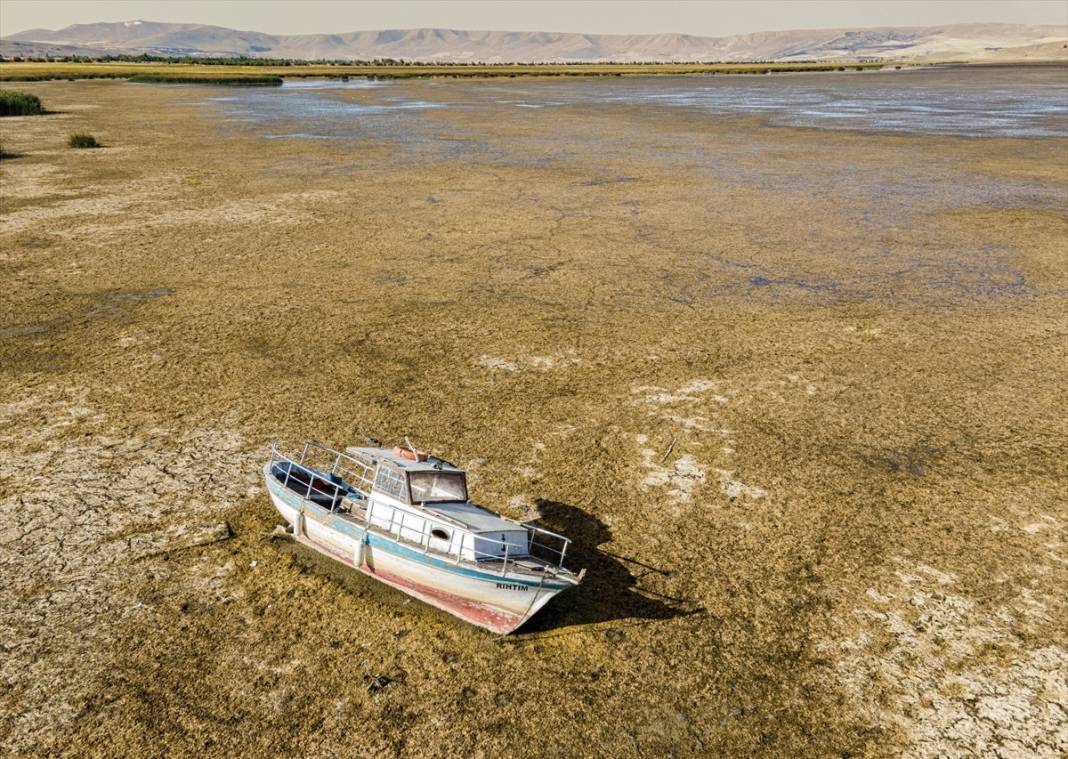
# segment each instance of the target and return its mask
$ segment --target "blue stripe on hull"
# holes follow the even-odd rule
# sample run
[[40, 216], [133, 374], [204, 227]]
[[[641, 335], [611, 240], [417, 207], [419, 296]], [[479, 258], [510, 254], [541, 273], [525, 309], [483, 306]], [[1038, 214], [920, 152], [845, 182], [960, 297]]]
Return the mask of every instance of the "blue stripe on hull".
[[[344, 519], [310, 501], [302, 498], [268, 476], [266, 480], [271, 492], [295, 509], [303, 509], [304, 514], [319, 523], [354, 540], [361, 540], [367, 534], [367, 530]], [[371, 547], [380, 549], [406, 559], [430, 566], [447, 572], [499, 584], [503, 577], [498, 573], [489, 573], [462, 566], [404, 546], [394, 541], [371, 532], [367, 541]], [[568, 584], [555, 584], [549, 581], [528, 580], [507, 574], [506, 581], [513, 584], [519, 584], [534, 588], [557, 591], [572, 587]]]

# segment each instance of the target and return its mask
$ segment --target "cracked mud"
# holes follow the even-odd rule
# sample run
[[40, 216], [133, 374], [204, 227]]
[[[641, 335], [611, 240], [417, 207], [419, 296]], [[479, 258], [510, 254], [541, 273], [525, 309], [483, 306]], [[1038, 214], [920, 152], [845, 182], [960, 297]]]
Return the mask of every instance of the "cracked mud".
[[[993, 138], [796, 128], [765, 118], [608, 102], [529, 109], [485, 104], [499, 82], [414, 82], [302, 95], [336, 102], [449, 99], [449, 106], [352, 121], [318, 124], [328, 139], [287, 138], [312, 127], [228, 119], [233, 91], [89, 81], [26, 84], [55, 114], [0, 120], [0, 139], [18, 157], [0, 162], [0, 574], [0, 753], [10, 756], [940, 756], [1058, 757], [1068, 752], [1068, 606], [1066, 360], [1068, 138]], [[356, 442], [361, 432], [392, 441], [404, 435], [467, 468], [477, 500], [575, 538], [571, 566], [588, 568], [587, 582], [556, 600], [515, 636], [498, 640], [271, 535], [278, 522], [258, 478], [269, 440]], [[90, 131], [109, 148], [67, 151], [67, 133]], [[989, 69], [989, 87], [1014, 86], [1012, 76]]]

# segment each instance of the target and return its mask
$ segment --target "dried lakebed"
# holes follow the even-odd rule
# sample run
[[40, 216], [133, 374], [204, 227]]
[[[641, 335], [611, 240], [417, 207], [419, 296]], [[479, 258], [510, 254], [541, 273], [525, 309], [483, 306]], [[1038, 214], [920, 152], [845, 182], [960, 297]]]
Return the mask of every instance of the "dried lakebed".
[[[0, 752], [15, 755], [550, 755], [1061, 756], [1068, 747], [1068, 689], [1065, 400], [1068, 206], [1068, 114], [1042, 105], [1064, 85], [1064, 67], [731, 79], [460, 81], [285, 87], [264, 93], [91, 81], [26, 84], [54, 113], [1, 121], [0, 210], [0, 379]], [[469, 470], [473, 492], [489, 505], [576, 538], [572, 567], [588, 567], [586, 584], [556, 600], [517, 635], [499, 641], [281, 540], [257, 472], [271, 436], [355, 442], [360, 431], [391, 439], [409, 433]], [[891, 92], [899, 103], [949, 102], [950, 113], [903, 127], [883, 111], [843, 130], [844, 115]], [[65, 149], [70, 131], [92, 132], [108, 147], [91, 152]], [[830, 118], [800, 112], [817, 95]]]

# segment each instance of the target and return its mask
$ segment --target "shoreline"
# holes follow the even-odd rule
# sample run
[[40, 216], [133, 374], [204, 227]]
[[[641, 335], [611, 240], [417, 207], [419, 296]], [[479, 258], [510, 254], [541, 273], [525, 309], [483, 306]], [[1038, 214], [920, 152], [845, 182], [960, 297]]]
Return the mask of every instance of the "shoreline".
[[0, 83], [47, 81], [77, 81], [97, 79], [120, 79], [156, 83], [222, 84], [276, 86], [288, 79], [364, 79], [369, 80], [618, 77], [693, 76], [754, 76], [802, 73], [860, 73], [884, 71], [975, 68], [1039, 68], [1068, 67], [1068, 61], [1056, 60], [1020, 61], [920, 61], [702, 64], [459, 64], [347, 65], [303, 64], [295, 66], [180, 63], [0, 61]]
[[0, 61], [0, 82], [100, 79], [125, 79], [148, 76], [159, 79], [187, 80], [193, 78], [204, 79], [206, 83], [222, 83], [235, 80], [270, 77], [299, 79], [316, 78], [340, 79], [349, 78], [379, 79], [486, 78], [577, 77], [696, 75], [762, 75], [774, 73], [839, 73], [911, 67], [911, 64], [859, 62], [786, 64], [778, 63], [700, 64], [534, 64], [442, 65], [432, 64], [390, 65], [332, 65], [314, 64], [294, 66], [181, 63], [79, 62], [26, 62]]

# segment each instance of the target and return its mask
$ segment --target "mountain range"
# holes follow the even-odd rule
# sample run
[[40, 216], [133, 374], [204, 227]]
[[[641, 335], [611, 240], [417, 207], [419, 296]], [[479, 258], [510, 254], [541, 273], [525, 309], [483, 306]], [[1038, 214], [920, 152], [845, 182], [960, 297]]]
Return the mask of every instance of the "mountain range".
[[721, 37], [706, 37], [675, 33], [628, 35], [426, 29], [362, 31], [339, 34], [276, 35], [197, 24], [137, 21], [72, 25], [60, 30], [34, 29], [0, 38], [0, 54], [6, 58], [67, 55], [160, 55], [281, 58], [305, 60], [360, 60], [389, 59], [426, 62], [615, 62], [848, 60], [867, 59], [906, 60], [953, 59], [1062, 58], [1068, 55], [1068, 26], [999, 24], [991, 23], [917, 27], [852, 28], [763, 32]]

